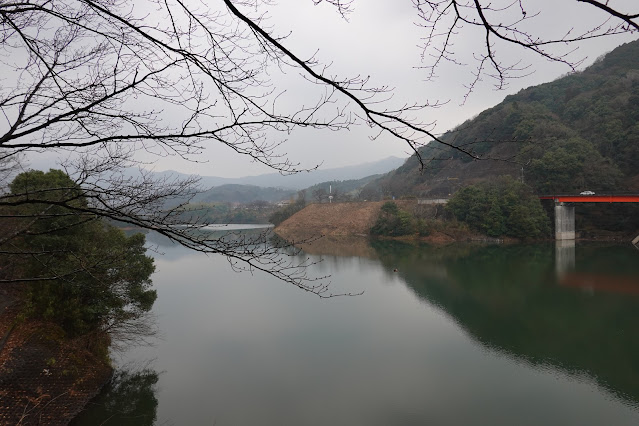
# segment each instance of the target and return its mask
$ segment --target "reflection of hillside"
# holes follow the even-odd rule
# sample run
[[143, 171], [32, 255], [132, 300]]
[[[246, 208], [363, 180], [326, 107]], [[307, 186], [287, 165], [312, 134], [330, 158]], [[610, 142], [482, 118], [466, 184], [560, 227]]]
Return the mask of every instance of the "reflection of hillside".
[[110, 383], [100, 393], [71, 424], [76, 426], [85, 425], [100, 425], [104, 424], [140, 426], [153, 425], [156, 421], [158, 401], [156, 397], [156, 385], [158, 381], [158, 373], [151, 369], [146, 368], [136, 371], [130, 371], [125, 369], [116, 371]]
[[[383, 263], [389, 267], [396, 265], [406, 282], [418, 296], [442, 308], [482, 344], [524, 359], [533, 364], [549, 364], [569, 372], [585, 371], [602, 385], [630, 400], [639, 401], [639, 340], [635, 331], [639, 328], [639, 297], [605, 292], [587, 292], [557, 285], [554, 270], [553, 246], [501, 246], [456, 248], [452, 247], [438, 248], [379, 244], [375, 246]], [[577, 271], [582, 274], [593, 274], [606, 268], [623, 271], [627, 274], [634, 268], [636, 277], [637, 253], [632, 251], [634, 258], [621, 255], [614, 250], [597, 248], [578, 251], [576, 261]], [[437, 277], [432, 273], [438, 266], [447, 269], [447, 278]]]
[[377, 258], [377, 254], [370, 244], [368, 238], [364, 237], [332, 237], [326, 236], [313, 240], [312, 242], [303, 244], [295, 244], [306, 253], [316, 255], [350, 256], [370, 258], [373, 259]]
[[[253, 242], [258, 243], [262, 243], [267, 240], [272, 234], [271, 227], [258, 227], [247, 229], [238, 229], [229, 224], [228, 228], [225, 227], [220, 230], [204, 228], [196, 232], [199, 238], [219, 239], [228, 243], [233, 244], [240, 243], [249, 247]], [[186, 250], [178, 243], [163, 235], [156, 232], [148, 232], [146, 235], [146, 246], [151, 249], [149, 255], [169, 261], [175, 261], [192, 254], [192, 250]], [[157, 252], [157, 256], [153, 255]]]

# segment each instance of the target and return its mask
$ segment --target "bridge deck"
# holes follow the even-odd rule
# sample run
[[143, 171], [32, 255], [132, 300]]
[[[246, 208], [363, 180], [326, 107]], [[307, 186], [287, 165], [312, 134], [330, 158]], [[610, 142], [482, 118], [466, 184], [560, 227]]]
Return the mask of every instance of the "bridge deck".
[[540, 195], [539, 199], [551, 199], [557, 202], [561, 202], [582, 203], [586, 202], [605, 203], [639, 203], [639, 195], [634, 194], [632, 195], [609, 195], [604, 194], [600, 195]]

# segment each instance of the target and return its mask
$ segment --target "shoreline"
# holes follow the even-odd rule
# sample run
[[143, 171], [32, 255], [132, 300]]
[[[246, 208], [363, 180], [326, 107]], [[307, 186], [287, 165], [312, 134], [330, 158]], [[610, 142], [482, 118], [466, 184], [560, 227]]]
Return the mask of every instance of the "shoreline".
[[[323, 204], [310, 204], [284, 221], [274, 228], [274, 232], [282, 238], [291, 242], [310, 240], [319, 241], [323, 239], [349, 239], [354, 238], [383, 239], [402, 241], [419, 241], [434, 244], [447, 244], [456, 242], [521, 243], [537, 241], [556, 241], [553, 234], [546, 238], [522, 239], [511, 237], [491, 237], [469, 229], [465, 224], [444, 220], [436, 209], [427, 210], [423, 205], [418, 205], [415, 201], [399, 200], [395, 203], [401, 208], [412, 213], [416, 217], [428, 220], [435, 224], [430, 235], [422, 236], [415, 234], [395, 237], [389, 236], [373, 236], [369, 233], [379, 214], [384, 201]], [[631, 242], [635, 235], [630, 236], [627, 232], [616, 232], [600, 230], [578, 230], [576, 241], [600, 241]]]
[[18, 286], [4, 288], [0, 295], [0, 335], [3, 343], [0, 347], [0, 424], [46, 425], [66, 425], [73, 420], [111, 379], [114, 370], [107, 361], [88, 350], [88, 346], [94, 343], [86, 337], [74, 338], [67, 338], [58, 327], [46, 322], [35, 320], [24, 320], [20, 318], [21, 310]]

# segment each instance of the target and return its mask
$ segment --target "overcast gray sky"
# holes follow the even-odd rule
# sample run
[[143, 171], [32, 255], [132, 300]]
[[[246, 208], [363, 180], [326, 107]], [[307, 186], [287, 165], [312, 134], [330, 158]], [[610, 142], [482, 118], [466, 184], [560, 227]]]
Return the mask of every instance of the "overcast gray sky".
[[[329, 3], [314, 5], [311, 0], [277, 0], [275, 4], [263, 6], [258, 12], [266, 13], [275, 35], [289, 35], [284, 44], [303, 59], [315, 54], [321, 63], [330, 64], [329, 73], [344, 77], [357, 75], [370, 76], [372, 84], [395, 87], [389, 106], [447, 100], [446, 105], [436, 109], [427, 109], [415, 114], [420, 120], [436, 123], [435, 132], [442, 133], [498, 103], [506, 96], [527, 87], [549, 81], [569, 72], [570, 68], [563, 64], [553, 63], [514, 47], [496, 46], [502, 60], [521, 60], [530, 66], [531, 75], [513, 81], [503, 90], [496, 90], [489, 78], [479, 82], [471, 96], [464, 103], [465, 86], [473, 80], [472, 54], [482, 48], [482, 33], [460, 32], [455, 41], [456, 58], [467, 66], [446, 64], [438, 70], [436, 80], [425, 81], [428, 71], [420, 67], [429, 63], [430, 56], [422, 61], [421, 38], [425, 36], [425, 30], [415, 25], [417, 16], [411, 0], [355, 0], [354, 9], [345, 21]], [[303, 167], [312, 167], [322, 162], [322, 169], [373, 161], [390, 156], [407, 157], [410, 149], [403, 142], [384, 135], [376, 140], [369, 140], [377, 132], [360, 123], [348, 131], [338, 132], [299, 129], [290, 134], [280, 150]], [[573, 0], [536, 0], [524, 2], [529, 16], [539, 11], [529, 30], [543, 37], [561, 36], [570, 30], [576, 33], [601, 23], [607, 16], [590, 6]], [[227, 177], [236, 177], [266, 173], [272, 170], [236, 154], [227, 147], [211, 145], [198, 158], [199, 163], [192, 163], [172, 157], [162, 158], [144, 157], [157, 171], [171, 169], [186, 173]], [[581, 43], [570, 57], [574, 62], [586, 58], [579, 69], [583, 69], [601, 55], [626, 42], [636, 39], [637, 35], [627, 34], [596, 39]], [[287, 90], [280, 100], [285, 103], [311, 103], [317, 89], [302, 81], [295, 72], [284, 75], [273, 74], [274, 83]], [[623, 11], [637, 11], [636, 0], [609, 1]], [[36, 168], [50, 166], [51, 158], [30, 157], [31, 165]], [[567, 52], [576, 47], [557, 46]], [[494, 0], [491, 4], [513, 2]]]

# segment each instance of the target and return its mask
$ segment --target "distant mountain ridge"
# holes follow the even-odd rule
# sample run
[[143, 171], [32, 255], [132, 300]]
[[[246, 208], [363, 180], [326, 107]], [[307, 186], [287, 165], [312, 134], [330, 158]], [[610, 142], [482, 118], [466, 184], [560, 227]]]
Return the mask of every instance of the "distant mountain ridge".
[[259, 187], [254, 185], [234, 184], [223, 184], [225, 185], [214, 186], [207, 190], [196, 195], [191, 202], [196, 203], [214, 203], [218, 202], [239, 203], [244, 204], [259, 200], [270, 202], [276, 202], [291, 198], [296, 192], [295, 190], [269, 187]]
[[[326, 169], [319, 169], [308, 172], [302, 172], [291, 175], [282, 175], [278, 173], [270, 173], [261, 175], [236, 178], [227, 178], [212, 176], [201, 176], [200, 186], [204, 189], [229, 184], [252, 185], [264, 188], [278, 188], [296, 190], [303, 189], [323, 182], [339, 180], [350, 180], [361, 179], [372, 175], [385, 174], [401, 166], [406, 159], [392, 156], [381, 160], [357, 165]], [[187, 174], [169, 170], [169, 171], [156, 172], [152, 173], [159, 177], [171, 176], [176, 177], [187, 177]]]

